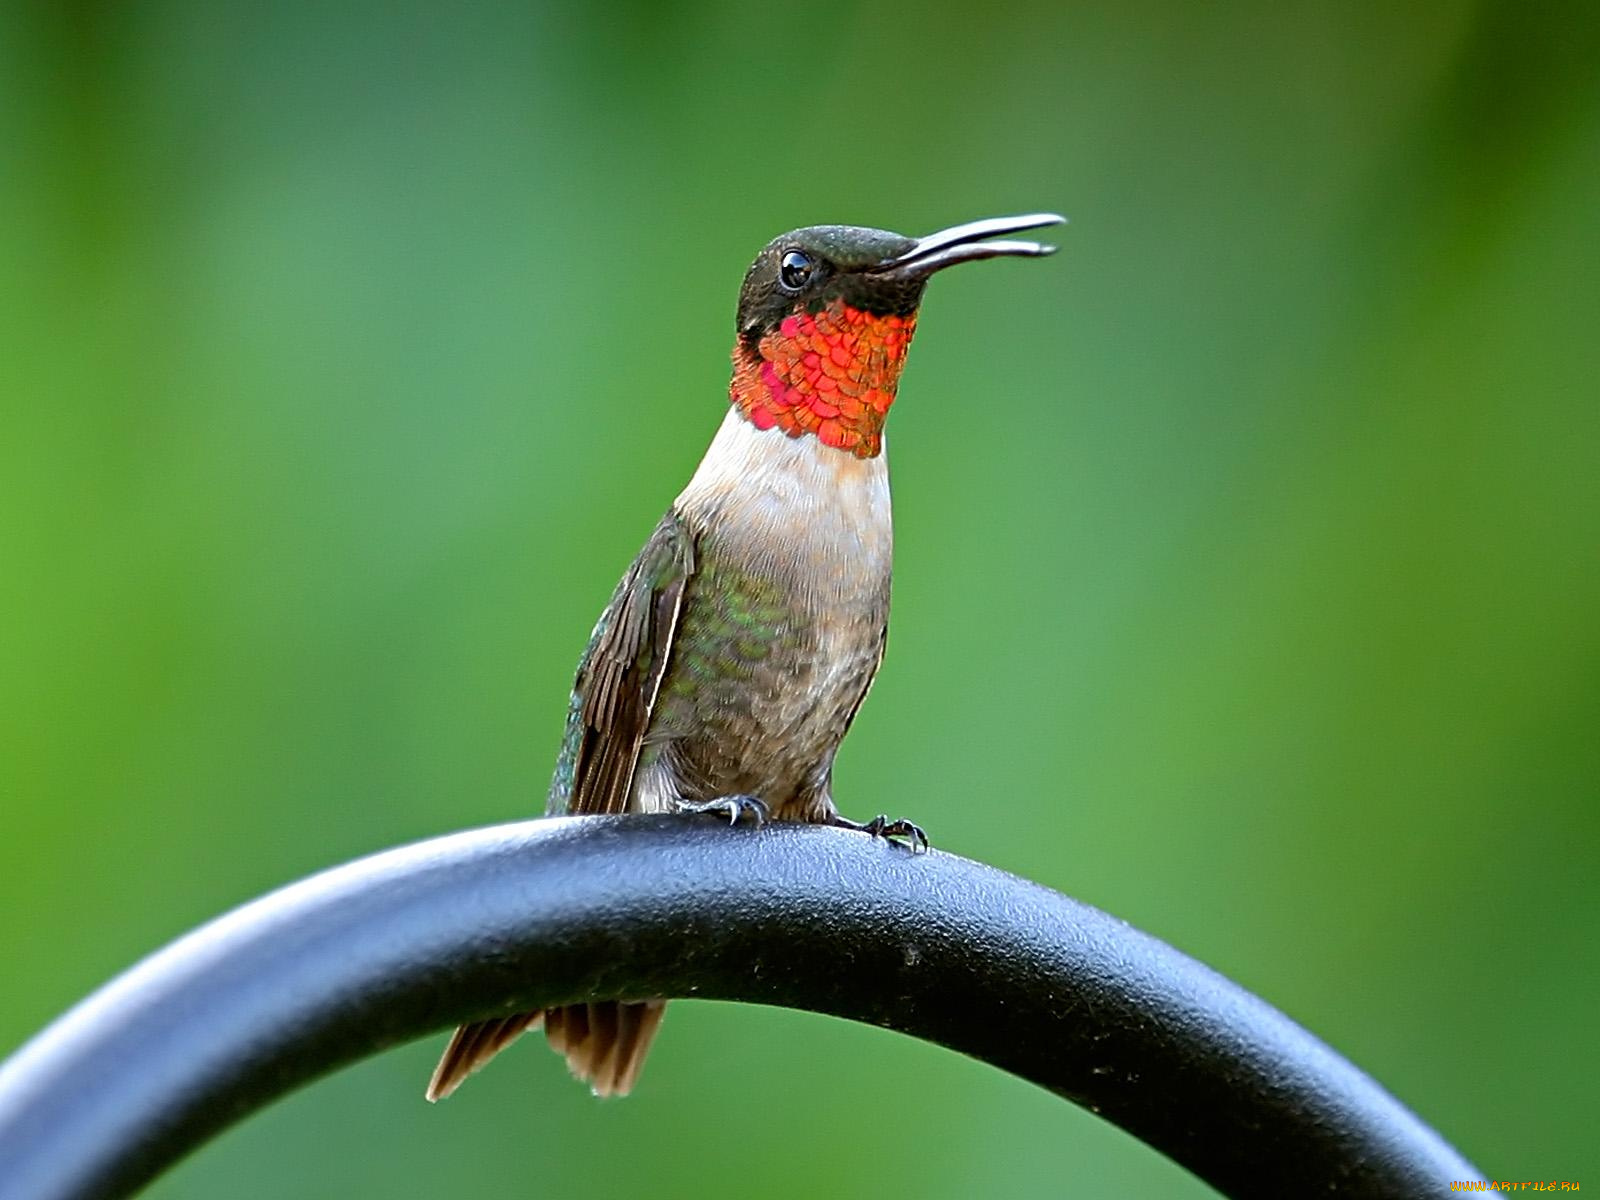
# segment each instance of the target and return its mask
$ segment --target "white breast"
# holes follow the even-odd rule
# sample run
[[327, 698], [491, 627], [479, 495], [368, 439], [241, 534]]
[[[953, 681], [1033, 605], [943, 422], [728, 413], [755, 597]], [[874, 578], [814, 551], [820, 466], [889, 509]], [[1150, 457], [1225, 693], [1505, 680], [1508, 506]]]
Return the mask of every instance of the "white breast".
[[886, 439], [881, 454], [867, 459], [823, 444], [814, 436], [790, 437], [780, 429], [759, 430], [736, 409], [731, 407], [695, 474], [676, 502], [677, 509], [743, 557], [751, 568], [769, 577], [792, 580], [822, 606], [868, 602], [880, 602], [892, 564], [892, 523]]
[[[743, 773], [741, 783], [767, 798], [798, 797], [805, 810], [786, 814], [811, 820], [832, 809], [827, 787], [833, 751], [877, 664], [888, 607], [892, 552], [892, 526], [887, 461], [882, 455], [867, 460], [825, 445], [812, 436], [792, 438], [779, 429], [761, 431], [731, 408], [701, 463], [674, 506], [697, 535], [699, 562], [731, 561], [738, 569], [774, 580], [794, 604], [788, 619], [804, 632], [805, 658], [753, 682], [733, 721], [743, 742], [776, 748], [760, 760], [773, 774], [765, 781]], [[644, 811], [666, 810], [684, 792], [665, 755], [637, 778], [633, 808]]]

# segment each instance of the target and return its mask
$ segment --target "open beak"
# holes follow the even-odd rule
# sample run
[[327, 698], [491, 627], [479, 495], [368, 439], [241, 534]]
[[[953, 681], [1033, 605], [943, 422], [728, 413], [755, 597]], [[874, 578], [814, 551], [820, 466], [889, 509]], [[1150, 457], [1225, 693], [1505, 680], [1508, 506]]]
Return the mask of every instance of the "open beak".
[[892, 273], [910, 279], [922, 279], [941, 269], [957, 263], [1003, 256], [1044, 256], [1056, 252], [1056, 246], [1032, 241], [1002, 240], [984, 240], [1000, 235], [1014, 233], [1046, 226], [1066, 223], [1066, 218], [1055, 214], [1029, 214], [1021, 216], [984, 219], [956, 226], [918, 239], [908, 251], [867, 269], [869, 273]]

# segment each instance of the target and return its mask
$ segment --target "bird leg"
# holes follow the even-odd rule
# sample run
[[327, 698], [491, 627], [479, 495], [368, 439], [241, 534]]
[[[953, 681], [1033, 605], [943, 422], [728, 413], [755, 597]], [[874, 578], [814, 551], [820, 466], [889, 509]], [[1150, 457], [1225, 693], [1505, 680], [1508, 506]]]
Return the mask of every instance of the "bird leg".
[[692, 802], [680, 800], [674, 802], [674, 811], [681, 814], [704, 814], [708, 813], [726, 816], [731, 826], [746, 820], [758, 828], [771, 818], [768, 806], [760, 799], [751, 795], [741, 794], [716, 798], [703, 802]]
[[855, 822], [836, 813], [828, 819], [827, 824], [894, 841], [902, 839], [913, 853], [926, 852], [930, 847], [929, 840], [921, 827], [905, 819], [890, 819], [882, 813], [864, 823]]

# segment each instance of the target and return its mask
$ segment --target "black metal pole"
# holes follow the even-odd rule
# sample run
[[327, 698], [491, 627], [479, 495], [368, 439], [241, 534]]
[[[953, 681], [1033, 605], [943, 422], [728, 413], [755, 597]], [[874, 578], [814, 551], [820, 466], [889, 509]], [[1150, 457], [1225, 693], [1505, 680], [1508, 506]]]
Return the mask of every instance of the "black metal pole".
[[1233, 1197], [1354, 1196], [1408, 1200], [1449, 1194], [1449, 1181], [1481, 1178], [1469, 1163], [1372, 1080], [1265, 1003], [1170, 947], [1095, 909], [986, 866], [940, 852], [921, 855], [847, 831], [787, 824], [730, 829], [704, 818], [624, 817], [526, 822], [454, 835], [369, 857], [282, 889], [191, 933], [109, 983], [0, 1065], [0, 1200], [77, 1200], [128, 1195], [208, 1137], [298, 1085], [355, 1060], [470, 1018], [589, 998], [701, 996], [807, 1008], [893, 1028], [957, 1049], [1038, 1083], [1122, 1126]]

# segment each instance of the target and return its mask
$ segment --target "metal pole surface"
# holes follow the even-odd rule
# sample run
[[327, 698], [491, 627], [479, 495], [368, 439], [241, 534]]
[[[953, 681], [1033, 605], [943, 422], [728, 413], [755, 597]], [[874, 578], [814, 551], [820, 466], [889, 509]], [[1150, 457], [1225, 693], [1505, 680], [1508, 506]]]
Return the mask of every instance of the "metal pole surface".
[[1449, 1181], [1482, 1178], [1468, 1162], [1371, 1079], [1269, 1005], [1185, 955], [1107, 914], [1004, 872], [940, 851], [923, 854], [844, 830], [789, 824], [727, 829], [704, 817], [587, 817], [525, 822], [451, 835], [355, 861], [271, 893], [177, 940], [86, 999], [0, 1066], [0, 1200], [86, 1200], [129, 1195], [206, 1139], [292, 1089], [348, 1063], [469, 1019], [588, 999], [698, 996], [811, 1009], [899, 1030], [966, 1053], [1039, 1084], [1119, 1125], [1234, 1197], [1336, 1196], [1411, 1199], [1449, 1195]]

